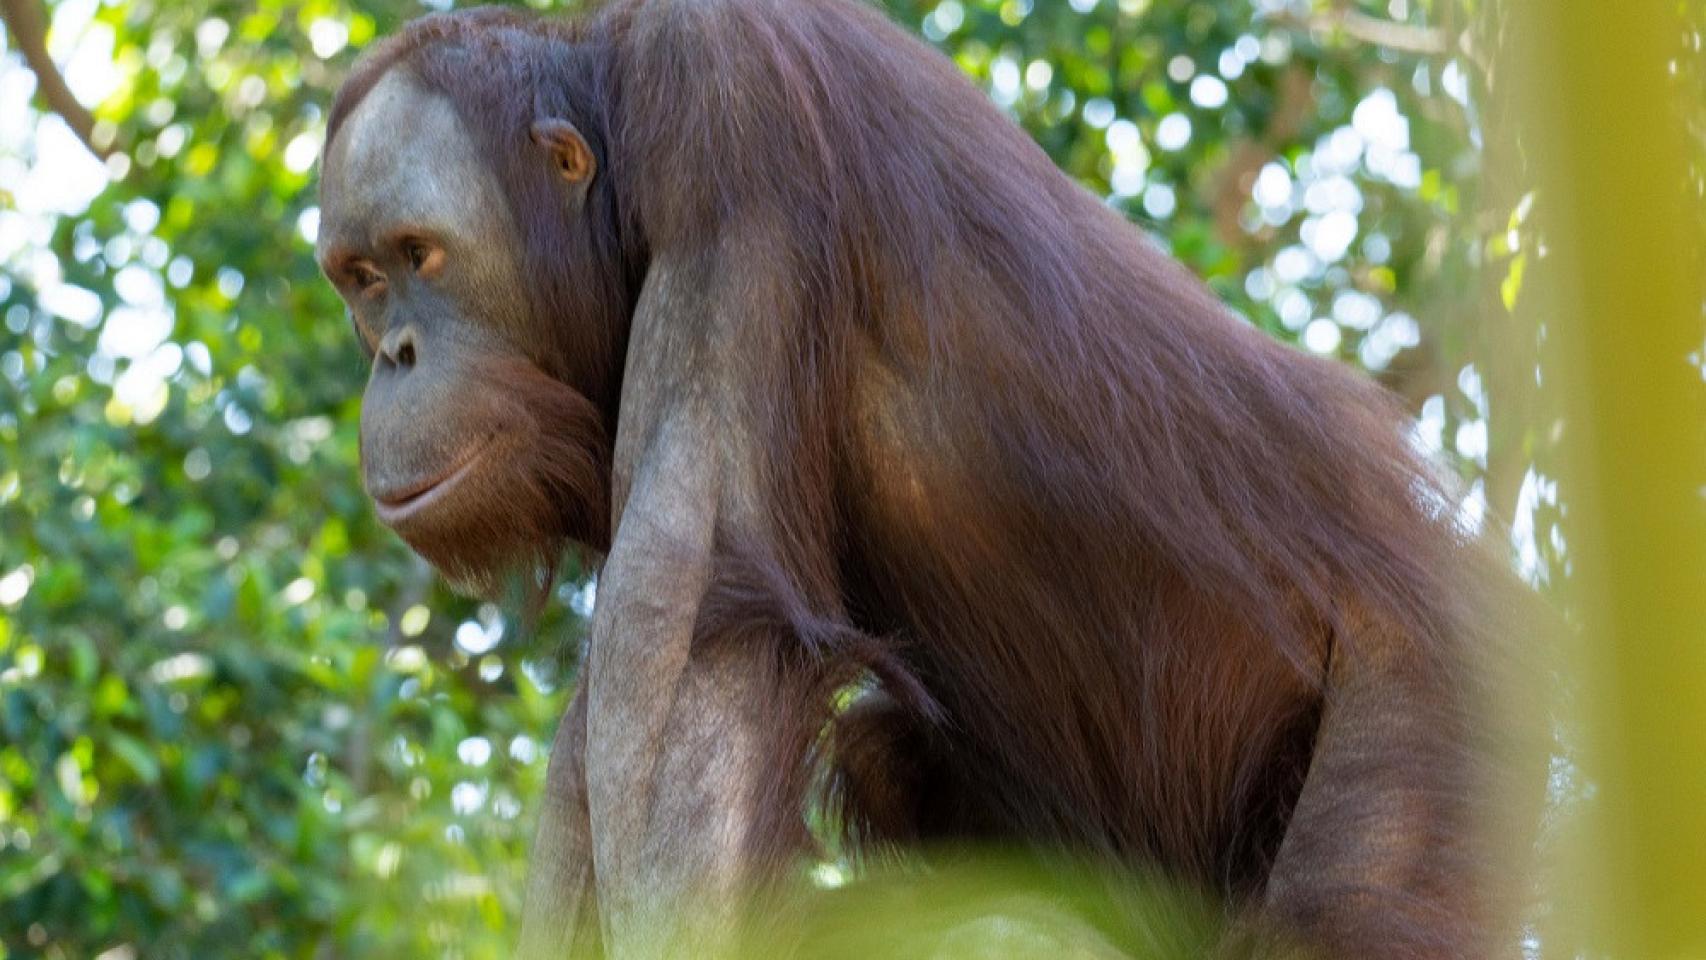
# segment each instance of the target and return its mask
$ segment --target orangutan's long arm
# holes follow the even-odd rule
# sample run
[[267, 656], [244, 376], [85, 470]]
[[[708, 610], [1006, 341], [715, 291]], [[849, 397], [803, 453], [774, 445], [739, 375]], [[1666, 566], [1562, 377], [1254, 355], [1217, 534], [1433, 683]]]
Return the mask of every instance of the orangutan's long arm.
[[[734, 941], [741, 890], [763, 866], [749, 862], [759, 800], [775, 771], [774, 674], [761, 662], [771, 651], [760, 644], [708, 643], [695, 630], [701, 603], [713, 576], [717, 533], [766, 522], [752, 507], [759, 446], [747, 402], [763, 386], [744, 380], [775, 365], [762, 355], [785, 300], [773, 280], [784, 275], [779, 264], [731, 228], [713, 249], [655, 259], [636, 313], [624, 384], [614, 468], [615, 536], [601, 576], [586, 666], [585, 796], [592, 865], [605, 950], [615, 959], [713, 955]], [[587, 876], [582, 834], [573, 828], [552, 832], [553, 848], [542, 852], [552, 876], [573, 887]], [[569, 920], [546, 920], [553, 927], [573, 928]]]

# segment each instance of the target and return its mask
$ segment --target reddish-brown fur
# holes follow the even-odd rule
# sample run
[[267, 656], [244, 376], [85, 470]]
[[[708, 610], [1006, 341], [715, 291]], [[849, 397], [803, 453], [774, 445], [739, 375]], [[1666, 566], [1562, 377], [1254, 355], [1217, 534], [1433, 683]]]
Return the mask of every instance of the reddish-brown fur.
[[[539, 535], [539, 526], [598, 550], [609, 541], [610, 444], [601, 409], [577, 391], [526, 362], [488, 362], [476, 364], [472, 377], [505, 387], [492, 393], [486, 416], [511, 428], [524, 441], [507, 443], [496, 455], [510, 462], [510, 469], [477, 473], [468, 480], [482, 506], [481, 512], [459, 514], [456, 522], [409, 534], [410, 546], [450, 577], [472, 588], [490, 590], [492, 575], [520, 563], [533, 567], [554, 568], [561, 545]], [[528, 555], [515, 556], [514, 543], [534, 544]]]
[[[802, 806], [820, 769], [860, 849], [925, 838], [1011, 841], [1163, 870], [1239, 904], [1260, 904], [1310, 766], [1334, 657], [1403, 664], [1402, 738], [1347, 760], [1347, 790], [1399, 775], [1423, 779], [1428, 802], [1379, 837], [1418, 845], [1400, 877], [1303, 890], [1280, 907], [1279, 927], [1340, 956], [1460, 957], [1484, 948], [1470, 814], [1479, 782], [1467, 649], [1479, 642], [1466, 578], [1480, 561], [1450, 524], [1452, 498], [1405, 441], [1403, 415], [1366, 378], [1278, 345], [1232, 316], [1192, 277], [1064, 175], [947, 63], [870, 11], [841, 0], [624, 0], [573, 25], [498, 10], [423, 19], [369, 54], [338, 98], [329, 136], [382, 73], [401, 62], [456, 102], [507, 186], [525, 238], [536, 312], [560, 319], [544, 352], [614, 434], [626, 333], [652, 251], [715, 238], [731, 223], [759, 219], [778, 240], [774, 270], [792, 281], [763, 322], [788, 352], [742, 403], [768, 452], [753, 474], [775, 521], [764, 531], [723, 530], [724, 567], [700, 615], [700, 642], [774, 644], [780, 757], [765, 807], [773, 828], [753, 860], [773, 863], [800, 848]], [[599, 158], [588, 227], [566, 225], [538, 163], [524, 163], [527, 124], [547, 113], [572, 119]], [[868, 669], [881, 686], [822, 736], [833, 690]], [[1368, 825], [1345, 812], [1340, 854], [1354, 864]], [[566, 487], [588, 509], [608, 511], [608, 488]], [[1359, 896], [1378, 905], [1341, 924], [1333, 912]], [[1341, 832], [1314, 822], [1303, 846]]]

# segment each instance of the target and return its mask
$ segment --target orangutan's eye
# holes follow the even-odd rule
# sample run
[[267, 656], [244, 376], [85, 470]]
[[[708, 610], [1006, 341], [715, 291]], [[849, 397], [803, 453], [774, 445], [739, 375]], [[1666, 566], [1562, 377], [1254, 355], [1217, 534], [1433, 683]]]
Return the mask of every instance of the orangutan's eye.
[[433, 279], [442, 271], [445, 261], [445, 254], [443, 250], [429, 241], [410, 239], [403, 243], [402, 250], [413, 272], [426, 279]]
[[359, 292], [366, 293], [374, 291], [385, 282], [385, 277], [366, 262], [356, 262], [350, 264], [346, 269], [350, 281]]

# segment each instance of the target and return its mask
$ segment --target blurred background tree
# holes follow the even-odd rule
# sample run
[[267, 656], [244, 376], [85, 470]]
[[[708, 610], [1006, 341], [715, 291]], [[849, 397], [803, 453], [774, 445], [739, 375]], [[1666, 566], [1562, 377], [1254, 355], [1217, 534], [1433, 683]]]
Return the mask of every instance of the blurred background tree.
[[[357, 411], [366, 366], [310, 253], [318, 218], [313, 183], [327, 105], [341, 75], [367, 42], [441, 3], [406, 0], [0, 0], [6, 27], [0, 96], [0, 958], [501, 957], [512, 937], [546, 748], [566, 696], [593, 590], [571, 576], [534, 630], [519, 630], [501, 609], [451, 597], [373, 518], [357, 477]], [[1496, 155], [1515, 148], [1513, 109], [1494, 68], [1507, 18], [1486, 0], [890, 0], [889, 13], [946, 52], [1085, 186], [1150, 230], [1252, 322], [1307, 350], [1359, 364], [1397, 390], [1416, 412], [1416, 439], [1464, 477], [1463, 520], [1508, 529], [1518, 569], [1542, 585], [1565, 569], [1559, 495], [1548, 465], [1560, 421], [1534, 388], [1543, 324], [1523, 311], [1523, 279], [1544, 257], [1522, 158]], [[1684, 5], [1672, 73], [1700, 104], [1702, 9]], [[1697, 146], [1706, 141], [1706, 113], [1682, 116]]]

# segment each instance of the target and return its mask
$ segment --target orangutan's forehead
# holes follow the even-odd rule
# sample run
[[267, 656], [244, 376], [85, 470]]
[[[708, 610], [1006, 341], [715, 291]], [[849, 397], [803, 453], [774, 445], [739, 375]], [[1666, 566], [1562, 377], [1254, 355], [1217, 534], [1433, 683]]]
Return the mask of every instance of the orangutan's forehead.
[[421, 85], [406, 69], [399, 66], [380, 79], [341, 126], [323, 161], [321, 248], [334, 245], [363, 246], [394, 224], [407, 224], [424, 231], [507, 235], [510, 228], [503, 192], [451, 100]]

